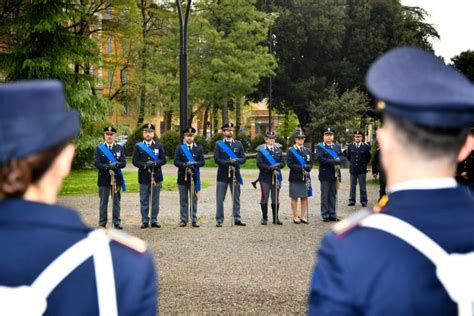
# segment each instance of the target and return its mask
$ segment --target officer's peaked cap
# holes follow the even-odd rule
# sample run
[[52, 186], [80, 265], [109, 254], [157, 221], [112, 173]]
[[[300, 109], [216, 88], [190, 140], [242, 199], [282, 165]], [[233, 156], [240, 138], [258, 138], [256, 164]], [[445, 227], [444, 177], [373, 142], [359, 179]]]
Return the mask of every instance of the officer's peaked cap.
[[112, 126], [107, 126], [104, 128], [104, 132], [111, 132], [115, 133], [117, 132], [116, 128], [115, 128]]
[[234, 123], [230, 122], [225, 124], [220, 128], [223, 130], [229, 129], [233, 129], [235, 127]]
[[471, 126], [474, 122], [474, 86], [466, 77], [431, 53], [417, 48], [409, 47], [402, 47], [391, 50], [380, 57], [371, 66], [366, 77], [366, 85], [368, 89], [377, 100], [377, 108], [398, 117], [424, 126], [436, 128], [461, 128]]
[[196, 129], [192, 127], [188, 127], [183, 130], [183, 134], [194, 134], [196, 133]]
[[142, 128], [144, 130], [150, 130], [155, 131], [155, 125], [154, 125], [150, 123], [147, 123], [143, 125]]
[[80, 130], [79, 112], [67, 108], [63, 84], [59, 81], [53, 80], [31, 80], [29, 81], [19, 81], [0, 85], [0, 164], [16, 159], [27, 157], [67, 141], [79, 134]]

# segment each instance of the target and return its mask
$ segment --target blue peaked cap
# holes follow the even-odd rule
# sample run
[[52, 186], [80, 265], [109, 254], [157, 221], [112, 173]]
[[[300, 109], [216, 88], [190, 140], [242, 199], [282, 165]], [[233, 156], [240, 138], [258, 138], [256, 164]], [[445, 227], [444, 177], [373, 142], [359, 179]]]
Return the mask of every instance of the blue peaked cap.
[[366, 77], [366, 86], [370, 93], [378, 100], [377, 108], [400, 118], [422, 125], [435, 128], [462, 128], [471, 126], [474, 122], [474, 85], [464, 76], [452, 67], [445, 65], [443, 61], [431, 53], [417, 48], [409, 47], [402, 47], [391, 50], [380, 57], [371, 65]]
[[78, 135], [80, 131], [79, 115], [77, 111], [67, 109], [64, 88], [61, 82], [54, 80], [31, 80], [0, 84], [0, 164], [5, 163], [11, 160], [26, 157], [61, 143]]

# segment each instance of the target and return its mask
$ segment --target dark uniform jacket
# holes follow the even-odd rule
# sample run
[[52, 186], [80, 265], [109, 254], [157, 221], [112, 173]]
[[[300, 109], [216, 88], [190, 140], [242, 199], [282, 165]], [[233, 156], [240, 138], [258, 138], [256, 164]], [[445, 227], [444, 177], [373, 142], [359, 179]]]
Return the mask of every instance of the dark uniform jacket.
[[[270, 164], [262, 153], [258, 150], [256, 158], [257, 162], [257, 166], [260, 170], [258, 178], [260, 182], [272, 183], [273, 172]], [[276, 146], [273, 146], [273, 151], [269, 152], [274, 159], [276, 163], [280, 165], [280, 169], [284, 168], [285, 164], [283, 157], [283, 153], [281, 149]], [[265, 146], [265, 150], [269, 150], [267, 146]]]
[[[94, 165], [98, 170], [98, 183], [97, 181], [99, 187], [107, 187], [111, 185], [111, 178], [108, 165], [110, 162], [108, 158], [103, 154], [99, 147], [96, 147], [94, 157]], [[113, 143], [111, 151], [119, 163], [115, 169], [120, 169], [125, 168], [126, 164], [126, 158], [124, 148], [120, 145]], [[123, 177], [116, 172], [115, 177], [117, 184], [117, 186], [121, 186], [123, 182]], [[106, 142], [104, 145], [107, 146]]]
[[380, 149], [377, 149], [372, 160], [372, 173], [377, 174], [379, 174], [379, 178], [381, 182], [385, 182], [385, 172], [382, 166], [381, 161], [380, 153]]
[[[306, 179], [304, 179], [303, 174], [303, 167], [299, 164], [298, 160], [290, 150], [288, 150], [287, 155], [287, 163], [290, 170], [289, 177], [289, 182], [300, 183], [306, 183]], [[297, 149], [298, 153], [305, 159], [306, 164], [310, 165], [310, 170], [312, 169], [313, 163], [310, 150], [302, 146], [301, 149]], [[292, 146], [296, 149], [296, 145]]]
[[[474, 183], [474, 149], [469, 156], [462, 162], [458, 164], [456, 175], [456, 180], [460, 183]], [[468, 179], [466, 179], [460, 175], [464, 172], [468, 173], [467, 174]]]
[[367, 165], [369, 164], [371, 157], [371, 147], [367, 144], [361, 142], [358, 149], [355, 143], [350, 144], [345, 152], [347, 158], [350, 162], [350, 173], [356, 175], [363, 174], [367, 173]]
[[[154, 161], [146, 152], [139, 148], [137, 143], [134, 148], [132, 164], [138, 168], [139, 168], [138, 178], [139, 184], [146, 184], [150, 185], [151, 177], [151, 171], [145, 168], [145, 163], [148, 161]], [[165, 165], [167, 161], [166, 156], [163, 145], [154, 141], [153, 140], [150, 148], [155, 154], [158, 158], [156, 167], [154, 167], [154, 178], [156, 182], [163, 182], [163, 176], [161, 166]]]
[[[0, 249], [2, 256], [0, 263], [0, 285], [12, 287], [31, 284], [50, 263], [75, 243], [85, 238], [91, 229], [83, 224], [77, 212], [63, 207], [15, 199], [0, 200], [0, 240], [5, 241], [0, 244]], [[155, 275], [152, 254], [148, 251], [141, 253], [123, 244], [112, 240], [110, 244], [114, 271], [118, 309], [118, 315], [155, 315], [157, 311], [157, 276]], [[53, 290], [48, 298], [48, 307], [44, 315], [67, 315], [71, 316], [94, 315], [99, 315], [94, 265], [92, 257], [84, 262], [77, 268]]]
[[[309, 314], [321, 316], [331, 315], [353, 315], [380, 316], [457, 315], [457, 306], [450, 298], [437, 277], [434, 264], [416, 249], [404, 241], [386, 232], [365, 227], [357, 227], [343, 235], [337, 235], [333, 232], [326, 234], [321, 243], [316, 266], [312, 279], [309, 300]], [[449, 253], [466, 253], [474, 251], [474, 199], [464, 188], [442, 188], [429, 190], [410, 190], [398, 191], [390, 194], [388, 205], [381, 211], [401, 219], [420, 230]]]
[[[182, 149], [180, 144], [176, 149], [174, 159], [174, 165], [178, 168], [178, 172], [177, 183], [180, 185], [186, 185], [185, 178], [185, 169], [184, 164], [188, 161]], [[202, 147], [197, 145], [193, 143], [190, 151], [194, 159], [197, 163], [197, 167], [204, 167], [205, 163], [204, 153]], [[189, 184], [189, 178], [187, 182]]]
[[[228, 177], [229, 173], [228, 174], [229, 168], [229, 162], [230, 158], [224, 150], [219, 147], [216, 143], [214, 151], [214, 159], [218, 167], [217, 177], [217, 181], [222, 182], [230, 182], [231, 178]], [[246, 158], [244, 148], [241, 142], [237, 140], [233, 140], [230, 142], [223, 142], [228, 144], [237, 157], [237, 164], [235, 165], [236, 173], [236, 179], [238, 180], [240, 176], [240, 165], [246, 162]]]
[[[335, 162], [333, 157], [323, 149], [322, 149], [319, 144], [316, 147], [316, 154], [317, 160], [319, 164], [319, 173], [318, 177], [320, 181], [336, 181], [335, 168]], [[341, 160], [341, 165], [343, 158], [341, 149], [339, 145], [333, 143], [331, 147], [324, 144], [322, 145], [328, 148], [332, 148], [332, 150], [336, 152]]]

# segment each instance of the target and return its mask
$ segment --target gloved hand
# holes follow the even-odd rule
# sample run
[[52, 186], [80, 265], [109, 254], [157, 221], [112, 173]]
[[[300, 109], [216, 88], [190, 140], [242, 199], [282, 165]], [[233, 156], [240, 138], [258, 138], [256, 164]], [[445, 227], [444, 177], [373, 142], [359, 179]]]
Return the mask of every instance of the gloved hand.
[[237, 162], [237, 159], [230, 159], [229, 161], [229, 165], [235, 166]]
[[146, 168], [149, 169], [150, 169], [156, 166], [156, 162], [154, 161], [147, 161], [145, 165]]
[[336, 165], [340, 165], [341, 161], [342, 160], [338, 157], [334, 158], [334, 164]]
[[279, 163], [277, 163], [271, 166], [272, 171], [273, 170], [277, 170], [276, 171], [280, 170], [281, 167]]
[[312, 167], [312, 165], [311, 164], [307, 164], [304, 166], [304, 170], [307, 170], [305, 171], [310, 172]]
[[185, 163], [184, 164], [185, 167], [189, 167], [193, 166], [197, 164], [195, 161], [191, 162], [192, 161], [189, 161]]
[[115, 169], [117, 167], [118, 163], [119, 162], [111, 162], [113, 163], [109, 163], [108, 166], [109, 169]]

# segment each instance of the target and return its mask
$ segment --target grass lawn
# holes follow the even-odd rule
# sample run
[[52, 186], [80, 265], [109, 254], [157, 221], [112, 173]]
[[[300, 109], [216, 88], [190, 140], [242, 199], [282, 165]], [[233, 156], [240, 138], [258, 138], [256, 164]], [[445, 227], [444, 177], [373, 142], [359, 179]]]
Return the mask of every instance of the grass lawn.
[[[257, 159], [247, 159], [245, 163], [241, 167], [241, 169], [257, 169], [256, 160]], [[213, 168], [217, 168], [217, 164], [215, 163], [213, 158], [209, 158], [204, 162], [206, 162], [205, 167]], [[172, 159], [168, 159], [167, 162], [168, 165], [173, 165], [173, 161]], [[131, 159], [127, 159], [127, 165], [133, 165]]]
[[[77, 195], [98, 194], [97, 179], [97, 169], [82, 169], [80, 170], [73, 170], [69, 176], [65, 179], [60, 195]], [[138, 172], [134, 171], [124, 171], [127, 187], [127, 193], [135, 193], [139, 192], [138, 176]], [[177, 179], [177, 176], [167, 176], [164, 178], [162, 190], [169, 191], [178, 191]], [[210, 185], [208, 182], [201, 180], [202, 188], [206, 188]]]

